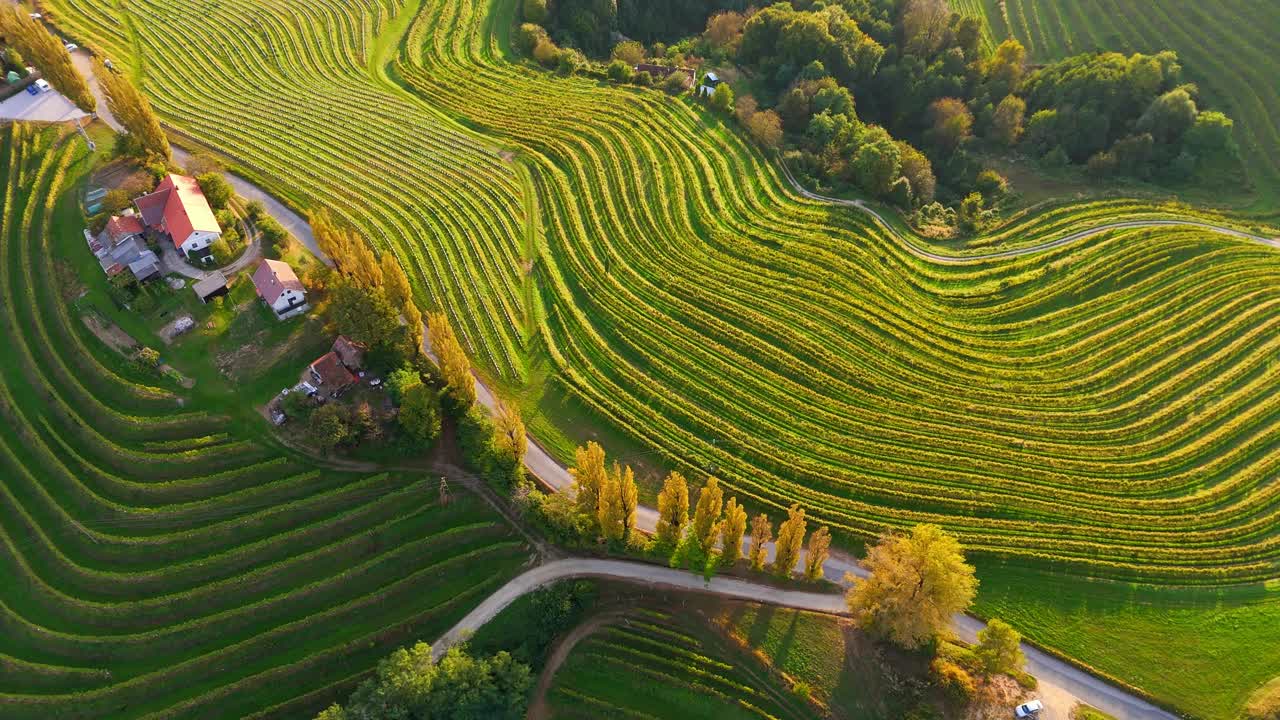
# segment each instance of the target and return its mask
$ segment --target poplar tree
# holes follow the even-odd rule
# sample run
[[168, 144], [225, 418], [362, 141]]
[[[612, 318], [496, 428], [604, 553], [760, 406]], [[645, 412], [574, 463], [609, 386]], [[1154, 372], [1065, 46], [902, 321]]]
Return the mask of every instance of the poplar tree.
[[662, 489], [658, 495], [658, 518], [655, 537], [658, 546], [664, 548], [673, 548], [677, 544], [688, 521], [689, 509], [689, 498], [687, 482], [681, 473], [673, 471], [665, 479]]
[[[634, 477], [633, 469], [627, 465], [617, 477], [615, 489], [618, 495], [622, 518], [622, 538], [624, 542], [630, 540], [631, 533], [636, 523], [638, 512], [638, 489]], [[619, 471], [615, 463], [615, 473]]]
[[602, 478], [599, 494], [597, 513], [597, 518], [602, 536], [608, 541], [614, 542], [622, 540], [625, 528], [623, 514], [621, 488], [620, 489], [622, 472], [616, 461], [611, 471]]
[[392, 305], [400, 312], [409, 334], [409, 339], [416, 351], [422, 347], [423, 333], [422, 325], [423, 319], [422, 314], [415, 302], [409, 280], [401, 265], [392, 253], [384, 253], [379, 263], [384, 291]]
[[721, 563], [726, 566], [733, 566], [742, 557], [742, 542], [747, 523], [747, 514], [744, 508], [737, 502], [735, 498], [731, 498], [726, 504], [724, 510], [724, 516], [720, 524]]
[[575, 466], [571, 471], [574, 477], [575, 501], [579, 513], [591, 519], [593, 524], [597, 521], [602, 487], [605, 481], [606, 475], [604, 450], [598, 443], [591, 441], [584, 447], [578, 447], [575, 452]]
[[16, 4], [0, 10], [0, 33], [13, 48], [41, 71], [45, 79], [56, 89], [83, 110], [90, 113], [97, 110], [96, 100], [84, 78], [75, 68], [70, 55], [60, 40], [50, 33], [42, 23], [30, 17], [24, 7]]
[[690, 530], [694, 542], [705, 557], [711, 553], [717, 539], [717, 525], [721, 514], [723, 493], [716, 478], [711, 476], [700, 492]]
[[805, 563], [805, 578], [810, 581], [820, 580], [824, 575], [823, 567], [829, 556], [829, 550], [831, 539], [831, 535], [828, 527], [824, 526], [811, 534], [808, 542]]
[[340, 273], [365, 290], [381, 287], [383, 283], [383, 271], [370, 247], [363, 237], [335, 221], [327, 209], [322, 208], [311, 213], [309, 219], [318, 246], [334, 263]]
[[784, 578], [790, 577], [799, 557], [800, 551], [803, 545], [807, 524], [805, 518], [804, 510], [797, 505], [792, 506], [788, 512], [788, 518], [779, 526], [773, 566], [773, 572], [778, 576]]
[[427, 317], [428, 330], [432, 349], [436, 356], [442, 377], [446, 384], [450, 396], [458, 408], [465, 410], [472, 406], [476, 399], [475, 380], [466, 354], [443, 313], [432, 313]]
[[171, 147], [147, 98], [135, 87], [126, 74], [108, 70], [96, 55], [93, 59], [94, 72], [106, 96], [108, 108], [137, 142], [144, 152], [161, 157], [166, 161], [171, 160]]
[[767, 546], [772, 540], [772, 524], [766, 515], [762, 513], [754, 517], [751, 524], [751, 540], [748, 555], [750, 566], [753, 570], [760, 571], [764, 570], [767, 560]]
[[526, 429], [518, 409], [513, 406], [504, 403], [499, 405], [494, 420], [494, 450], [501, 460], [517, 466], [522, 462], [528, 446]]

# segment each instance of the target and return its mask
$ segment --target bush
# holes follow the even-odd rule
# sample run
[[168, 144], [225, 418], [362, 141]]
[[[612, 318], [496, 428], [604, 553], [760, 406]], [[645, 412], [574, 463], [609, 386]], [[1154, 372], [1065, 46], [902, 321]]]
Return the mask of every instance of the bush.
[[322, 406], [311, 413], [308, 423], [308, 436], [323, 452], [327, 453], [353, 438], [354, 434], [345, 408], [337, 403], [329, 403]]
[[724, 113], [732, 113], [734, 106], [734, 95], [732, 90], [727, 83], [722, 83], [717, 85], [710, 99], [710, 103], [713, 108]]
[[1245, 707], [1246, 717], [1250, 720], [1280, 720], [1280, 675], [1265, 684], [1252, 694]]
[[611, 53], [611, 57], [628, 65], [633, 66], [644, 61], [645, 57], [645, 50], [643, 45], [636, 41], [623, 41], [615, 45]]
[[536, 40], [532, 50], [532, 54], [535, 60], [541, 64], [548, 66], [556, 64], [559, 60], [561, 54], [559, 48], [545, 34]]
[[556, 59], [556, 68], [559, 73], [566, 75], [571, 75], [577, 72], [586, 65], [586, 58], [581, 52], [575, 49], [565, 49], [560, 51]]
[[620, 60], [614, 60], [608, 66], [606, 72], [607, 77], [612, 81], [618, 83], [623, 83], [630, 82], [634, 75], [633, 67]]
[[540, 24], [547, 20], [548, 12], [547, 0], [523, 0], [523, 16], [526, 22]]
[[441, 426], [441, 413], [439, 393], [421, 382], [404, 390], [401, 400], [398, 422], [409, 438], [418, 446], [424, 448], [429, 447], [435, 443], [440, 434]]
[[229, 183], [217, 172], [207, 172], [196, 177], [198, 183], [210, 206], [215, 210], [221, 210], [226, 208], [234, 193]]
[[545, 29], [539, 25], [527, 22], [520, 26], [517, 35], [517, 46], [524, 54], [532, 54], [539, 41], [548, 37]]
[[1086, 171], [1091, 177], [1102, 179], [1108, 178], [1115, 174], [1117, 163], [1116, 155], [1110, 151], [1096, 153], [1087, 160]]
[[246, 213], [249, 220], [254, 223], [259, 222], [266, 214], [265, 205], [260, 201], [254, 200], [247, 203], [246, 208]]
[[688, 78], [687, 74], [681, 71], [670, 73], [662, 84], [662, 88], [668, 93], [674, 95], [678, 95], [684, 92], [688, 89]]
[[985, 197], [991, 199], [1002, 197], [1007, 193], [1009, 180], [993, 169], [985, 169], [978, 174], [975, 183], [976, 189]]
[[936, 683], [947, 695], [954, 702], [964, 705], [970, 701], [976, 692], [976, 684], [971, 675], [962, 667], [947, 660], [936, 658], [929, 667]]
[[650, 87], [653, 83], [653, 77], [651, 73], [647, 71], [640, 71], [634, 75], [634, 79], [633, 80], [636, 85], [643, 87]]

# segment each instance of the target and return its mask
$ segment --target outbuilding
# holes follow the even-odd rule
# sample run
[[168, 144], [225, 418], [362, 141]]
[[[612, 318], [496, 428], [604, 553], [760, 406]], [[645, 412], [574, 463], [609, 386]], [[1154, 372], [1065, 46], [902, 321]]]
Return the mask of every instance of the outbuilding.
[[193, 284], [193, 290], [203, 303], [209, 303], [214, 297], [225, 296], [229, 290], [228, 281], [225, 275], [219, 271], [213, 271], [204, 278]]

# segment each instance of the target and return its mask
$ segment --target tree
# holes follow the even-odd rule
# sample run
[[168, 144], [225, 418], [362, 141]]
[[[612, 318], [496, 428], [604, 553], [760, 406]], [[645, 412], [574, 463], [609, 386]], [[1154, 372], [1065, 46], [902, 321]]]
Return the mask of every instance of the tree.
[[732, 112], [734, 104], [734, 95], [730, 86], [722, 81], [715, 89], [712, 94], [710, 101], [711, 106], [718, 111], [728, 114]]
[[1007, 95], [995, 109], [990, 129], [990, 135], [992, 139], [1007, 146], [1014, 146], [1019, 140], [1023, 132], [1023, 125], [1026, 108], [1025, 101], [1014, 95]]
[[603, 448], [597, 442], [591, 441], [584, 447], [578, 447], [575, 452], [575, 467], [570, 471], [574, 478], [575, 500], [579, 513], [592, 519], [593, 525], [597, 518], [602, 489], [606, 481], [605, 456]]
[[385, 385], [394, 403], [399, 404], [404, 396], [405, 392], [414, 386], [422, 384], [422, 378], [417, 369], [406, 363], [387, 375]]
[[312, 441], [326, 454], [352, 437], [352, 431], [344, 408], [336, 403], [330, 403], [320, 407], [311, 413], [308, 423], [308, 433]]
[[1186, 131], [1183, 141], [1186, 148], [1199, 157], [1220, 161], [1224, 160], [1233, 161], [1239, 159], [1239, 150], [1233, 136], [1233, 121], [1223, 113], [1215, 111], [1205, 111], [1198, 114], [1192, 127]]
[[713, 47], [730, 53], [734, 52], [741, 39], [746, 22], [746, 18], [739, 12], [726, 11], [713, 14], [707, 20], [704, 37]]
[[636, 525], [638, 513], [638, 489], [631, 466], [624, 467], [615, 484], [619, 498], [623, 527], [622, 542], [630, 541], [632, 531]]
[[409, 648], [401, 648], [379, 663], [374, 677], [365, 680], [351, 696], [345, 708], [329, 707], [317, 720], [357, 720], [430, 718], [434, 720], [472, 720], [479, 718], [498, 720], [516, 720], [523, 717], [532, 679], [529, 667], [516, 661], [505, 650], [487, 658], [475, 658], [463, 647], [453, 646], [437, 661], [433, 660], [430, 646], [420, 642]]
[[928, 108], [932, 120], [931, 135], [934, 143], [946, 153], [952, 153], [970, 138], [973, 125], [973, 116], [963, 101], [954, 97], [936, 99]]
[[973, 233], [979, 231], [985, 226], [989, 214], [985, 207], [985, 200], [979, 192], [972, 192], [962, 200], [957, 215], [961, 228], [967, 232]]
[[515, 406], [503, 403], [498, 406], [494, 424], [494, 450], [501, 462], [514, 466], [519, 466], [523, 461], [528, 445], [526, 429], [519, 411]]
[[919, 647], [947, 630], [952, 616], [968, 608], [976, 594], [977, 582], [973, 567], [965, 562], [960, 543], [937, 525], [922, 524], [905, 534], [887, 534], [871, 547], [864, 564], [871, 576], [856, 579], [846, 598], [849, 609], [862, 627], [907, 648]]
[[831, 536], [829, 529], [825, 525], [810, 535], [804, 566], [805, 579], [811, 581], [822, 579], [824, 575], [824, 565], [829, 556], [829, 551]]
[[92, 113], [97, 110], [96, 100], [84, 78], [75, 68], [70, 55], [60, 40], [56, 37], [38, 20], [31, 18], [23, 5], [13, 4], [6, 8], [0, 8], [0, 35], [6, 39], [6, 44], [11, 46], [34, 66], [40, 68], [45, 79], [57, 90], [86, 112]]
[[930, 161], [922, 152], [905, 142], [899, 141], [897, 145], [899, 151], [901, 176], [909, 182], [913, 205], [918, 206], [926, 205], [934, 200], [936, 189], [936, 179]]
[[735, 564], [742, 557], [742, 543], [747, 523], [747, 514], [744, 508], [733, 497], [724, 505], [724, 514], [719, 527], [720, 536], [721, 554], [720, 562], [727, 567]]
[[226, 209], [234, 193], [232, 187], [219, 173], [210, 172], [200, 175], [196, 178], [201, 190], [209, 204], [214, 210]]
[[422, 314], [416, 304], [409, 280], [401, 265], [394, 255], [388, 252], [382, 256], [379, 264], [382, 286], [391, 305], [398, 310], [409, 336], [408, 341], [411, 347], [415, 348], [414, 355], [422, 345]]
[[659, 515], [655, 533], [655, 540], [658, 547], [672, 549], [678, 542], [688, 521], [689, 507], [689, 497], [687, 483], [682, 474], [673, 470], [666, 478], [657, 499]]
[[778, 114], [772, 110], [753, 113], [746, 121], [747, 128], [751, 135], [763, 148], [771, 150], [777, 148], [781, 142], [783, 135], [782, 123]]
[[597, 510], [597, 519], [601, 534], [606, 541], [617, 542], [622, 540], [626, 527], [623, 515], [622, 498], [620, 484], [622, 472], [619, 466], [615, 461], [613, 469], [604, 476], [600, 489]]
[[109, 71], [95, 55], [93, 61], [94, 72], [106, 97], [109, 110], [119, 121], [144, 153], [155, 155], [167, 162], [171, 159], [171, 147], [148, 100], [132, 83], [126, 74]]
[[447, 391], [456, 407], [465, 410], [473, 405], [476, 398], [475, 379], [471, 372], [469, 361], [461, 345], [443, 313], [432, 313], [427, 316], [428, 331], [432, 350], [436, 356]]
[[430, 447], [439, 436], [441, 428], [441, 419], [439, 397], [435, 391], [427, 385], [420, 383], [411, 387], [403, 394], [397, 419], [400, 425], [408, 436], [421, 447]]
[[947, 0], [909, 0], [902, 17], [902, 29], [906, 50], [912, 54], [926, 58], [930, 57], [942, 47], [947, 37], [951, 18], [951, 11]]
[[632, 40], [628, 40], [617, 43], [612, 50], [611, 57], [616, 60], [619, 60], [630, 66], [633, 66], [643, 62], [646, 54], [644, 46], [640, 42]]
[[542, 24], [548, 18], [548, 9], [547, 0], [524, 0], [522, 9], [524, 19], [530, 23]]
[[765, 567], [767, 560], [767, 546], [772, 540], [772, 526], [767, 516], [762, 513], [754, 517], [751, 524], [751, 538], [748, 553], [748, 560], [752, 569], [756, 571], [762, 571]]
[[994, 90], [992, 99], [1013, 91], [1018, 87], [1025, 73], [1027, 52], [1018, 40], [1011, 38], [1002, 42], [991, 55], [984, 65], [983, 72], [988, 82], [998, 84]]
[[632, 66], [621, 60], [615, 59], [608, 64], [606, 71], [607, 77], [612, 81], [618, 83], [626, 83], [631, 81], [634, 75], [634, 71]]
[[340, 279], [331, 289], [328, 314], [340, 334], [344, 334], [356, 342], [381, 350], [395, 350], [403, 335], [397, 312], [387, 300], [384, 292], [380, 289], [365, 289], [347, 280]]
[[1187, 130], [1193, 126], [1197, 117], [1197, 108], [1191, 92], [1195, 87], [1183, 86], [1170, 91], [1156, 98], [1138, 120], [1137, 129], [1151, 134], [1157, 143], [1171, 144], [1179, 140]]
[[892, 184], [901, 174], [901, 158], [899, 146], [881, 128], [869, 133], [869, 141], [862, 144], [856, 151], [852, 160], [852, 171], [859, 186], [868, 193], [878, 197], [886, 195], [889, 191]]
[[149, 347], [144, 347], [138, 351], [136, 358], [139, 364], [150, 370], [155, 370], [159, 367], [161, 357], [158, 351]]
[[381, 269], [369, 246], [361, 236], [335, 222], [327, 209], [322, 208], [310, 214], [309, 220], [316, 241], [322, 252], [332, 260], [340, 272], [362, 288], [371, 289], [382, 285], [382, 274]]
[[517, 44], [521, 51], [526, 54], [532, 54], [535, 48], [540, 41], [547, 38], [547, 34], [544, 28], [537, 24], [526, 22], [520, 26], [517, 35]]
[[775, 557], [772, 568], [774, 574], [782, 578], [789, 578], [796, 565], [804, 539], [807, 524], [804, 511], [798, 504], [792, 506], [788, 511], [788, 518], [779, 526], [777, 538], [775, 545]]
[[662, 88], [668, 93], [674, 95], [678, 95], [686, 91], [689, 86], [689, 79], [688, 74], [682, 71], [677, 71], [668, 75], [662, 84]]
[[1013, 674], [1021, 671], [1025, 662], [1025, 658], [1020, 646], [1022, 636], [1003, 620], [991, 619], [986, 627], [977, 633], [978, 643], [975, 652], [982, 664], [984, 670], [988, 675], [999, 674]]
[[714, 477], [710, 477], [701, 490], [690, 527], [690, 532], [692, 540], [705, 557], [709, 555], [714, 547], [717, 537], [717, 526], [721, 513], [723, 492], [719, 486], [719, 481]]

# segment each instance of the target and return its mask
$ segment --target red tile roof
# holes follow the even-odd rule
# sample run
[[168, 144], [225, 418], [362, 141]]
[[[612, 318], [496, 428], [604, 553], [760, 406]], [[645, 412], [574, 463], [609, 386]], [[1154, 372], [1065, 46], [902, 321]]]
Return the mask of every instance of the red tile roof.
[[136, 199], [135, 204], [147, 225], [159, 227], [162, 223], [178, 248], [195, 232], [221, 233], [221, 229], [197, 181], [192, 177], [170, 174], [159, 184], [154, 192]]
[[305, 291], [304, 287], [291, 267], [286, 263], [266, 258], [258, 267], [253, 276], [253, 282], [260, 297], [270, 305], [274, 305], [283, 293], [287, 290]]
[[310, 366], [313, 373], [318, 376], [318, 380], [322, 386], [334, 389], [355, 383], [357, 379], [341, 363], [336, 353], [331, 351], [313, 362]]
[[344, 335], [339, 335], [335, 341], [332, 348], [333, 352], [338, 356], [343, 365], [352, 370], [357, 370], [363, 367], [364, 354], [367, 348], [362, 344], [352, 341]]
[[118, 244], [124, 239], [132, 235], [139, 235], [143, 233], [144, 228], [140, 220], [135, 216], [112, 216], [109, 220], [106, 227], [108, 232], [109, 237], [113, 244]]

